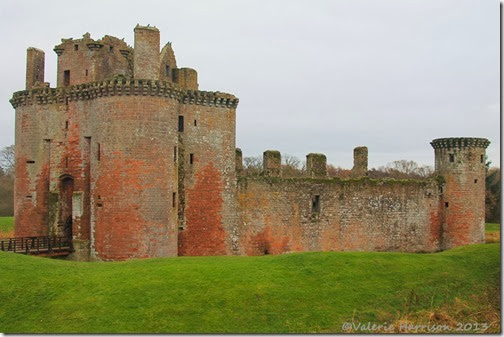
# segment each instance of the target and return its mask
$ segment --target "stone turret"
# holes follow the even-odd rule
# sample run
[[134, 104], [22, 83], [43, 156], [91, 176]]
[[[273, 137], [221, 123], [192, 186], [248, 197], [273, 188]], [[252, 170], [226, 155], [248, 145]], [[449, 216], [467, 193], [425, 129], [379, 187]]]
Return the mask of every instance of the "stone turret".
[[444, 138], [432, 140], [431, 144], [435, 151], [435, 170], [445, 183], [441, 188], [442, 196], [441, 204], [442, 210], [442, 228], [443, 234], [441, 248], [448, 249], [458, 246], [484, 242], [485, 224], [485, 150], [490, 143], [487, 139], [479, 138]]

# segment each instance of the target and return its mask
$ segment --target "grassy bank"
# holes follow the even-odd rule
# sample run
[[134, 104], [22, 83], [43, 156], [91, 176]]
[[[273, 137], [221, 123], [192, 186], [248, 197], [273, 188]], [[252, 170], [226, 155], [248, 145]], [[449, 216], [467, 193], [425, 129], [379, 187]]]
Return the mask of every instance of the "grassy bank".
[[302, 253], [257, 257], [201, 257], [136, 260], [110, 263], [88, 263], [46, 259], [9, 253], [0, 253], [0, 331], [25, 333], [32, 332], [137, 332], [263, 332], [341, 332], [343, 322], [369, 322], [398, 324], [402, 322], [427, 323], [448, 323], [455, 327], [457, 322], [468, 323], [485, 322], [490, 325], [490, 331], [498, 331], [500, 247], [497, 243], [463, 247], [435, 254], [379, 253]]
[[14, 235], [14, 217], [0, 217], [0, 238], [9, 237], [13, 237]]

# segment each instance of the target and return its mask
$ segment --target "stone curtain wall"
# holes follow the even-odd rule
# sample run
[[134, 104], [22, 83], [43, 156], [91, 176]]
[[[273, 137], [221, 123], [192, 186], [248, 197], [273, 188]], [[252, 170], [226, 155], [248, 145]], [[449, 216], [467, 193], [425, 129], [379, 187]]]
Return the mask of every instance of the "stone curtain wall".
[[[288, 179], [256, 177], [254, 178], [241, 178], [238, 185], [239, 229], [237, 235], [241, 254], [252, 255], [275, 254], [298, 251], [383, 251], [432, 252], [440, 249], [440, 229], [438, 185], [434, 180], [418, 181], [377, 181], [366, 178], [345, 180], [335, 179]], [[314, 204], [318, 198], [319, 205]]]

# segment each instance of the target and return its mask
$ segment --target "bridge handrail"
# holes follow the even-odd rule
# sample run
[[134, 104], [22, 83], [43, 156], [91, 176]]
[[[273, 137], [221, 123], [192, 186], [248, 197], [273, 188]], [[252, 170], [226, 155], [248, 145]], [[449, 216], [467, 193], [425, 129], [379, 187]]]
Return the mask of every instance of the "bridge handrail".
[[70, 249], [70, 241], [67, 237], [59, 236], [28, 236], [26, 237], [22, 237], [6, 238], [0, 239], [0, 251], [10, 251], [16, 253], [32, 253], [64, 251]]

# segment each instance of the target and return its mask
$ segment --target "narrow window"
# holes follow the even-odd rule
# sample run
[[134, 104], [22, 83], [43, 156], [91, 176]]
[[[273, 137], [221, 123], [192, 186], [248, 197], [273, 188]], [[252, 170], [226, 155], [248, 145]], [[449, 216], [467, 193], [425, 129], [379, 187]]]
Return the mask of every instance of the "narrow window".
[[26, 198], [31, 199], [32, 199], [32, 196], [31, 195], [27, 195]]
[[78, 45], [74, 45], [74, 50], [77, 51], [78, 51], [79, 47]]
[[194, 159], [194, 155], [192, 152], [190, 155], [190, 164], [193, 164]]
[[97, 143], [97, 160], [100, 161], [101, 157], [101, 144], [99, 143]]
[[176, 192], [173, 192], [172, 195], [172, 207], [176, 207]]
[[174, 162], [178, 161], [177, 160], [177, 148], [175, 145], [174, 150]]
[[178, 69], [174, 69], [172, 70], [172, 74], [173, 82], [179, 83], [178, 82], [179, 78], [178, 77], [178, 72], [176, 70]]
[[449, 160], [450, 162], [454, 162], [454, 154], [449, 154]]
[[65, 160], [65, 167], [68, 168], [69, 162], [68, 157], [66, 157]]
[[66, 86], [70, 85], [70, 70], [65, 70], [64, 73], [64, 86]]
[[476, 178], [474, 181], [475, 185], [478, 181]]
[[179, 132], [183, 132], [184, 130], [184, 116], [179, 116], [178, 121], [178, 130]]
[[169, 77], [170, 75], [170, 67], [171, 66], [167, 65], [165, 67], [165, 76]]
[[445, 207], [448, 208], [449, 207], [449, 203], [447, 202], [445, 202]]
[[69, 127], [69, 123], [67, 120], [65, 123], [65, 128], [67, 131]]
[[27, 160], [26, 163], [30, 164], [34, 164], [36, 162], [33, 160]]
[[85, 72], [85, 76], [88, 76], [88, 69], [86, 69]]
[[110, 46], [109, 49], [110, 52], [113, 52], [114, 51], [114, 47], [112, 46]]
[[197, 126], [197, 120], [195, 118], [194, 122], [194, 126]]
[[480, 162], [483, 163], [484, 163], [484, 156], [482, 155], [480, 155]]
[[316, 212], [316, 213], [320, 212], [320, 197], [319, 195], [315, 195], [312, 199], [312, 212]]

